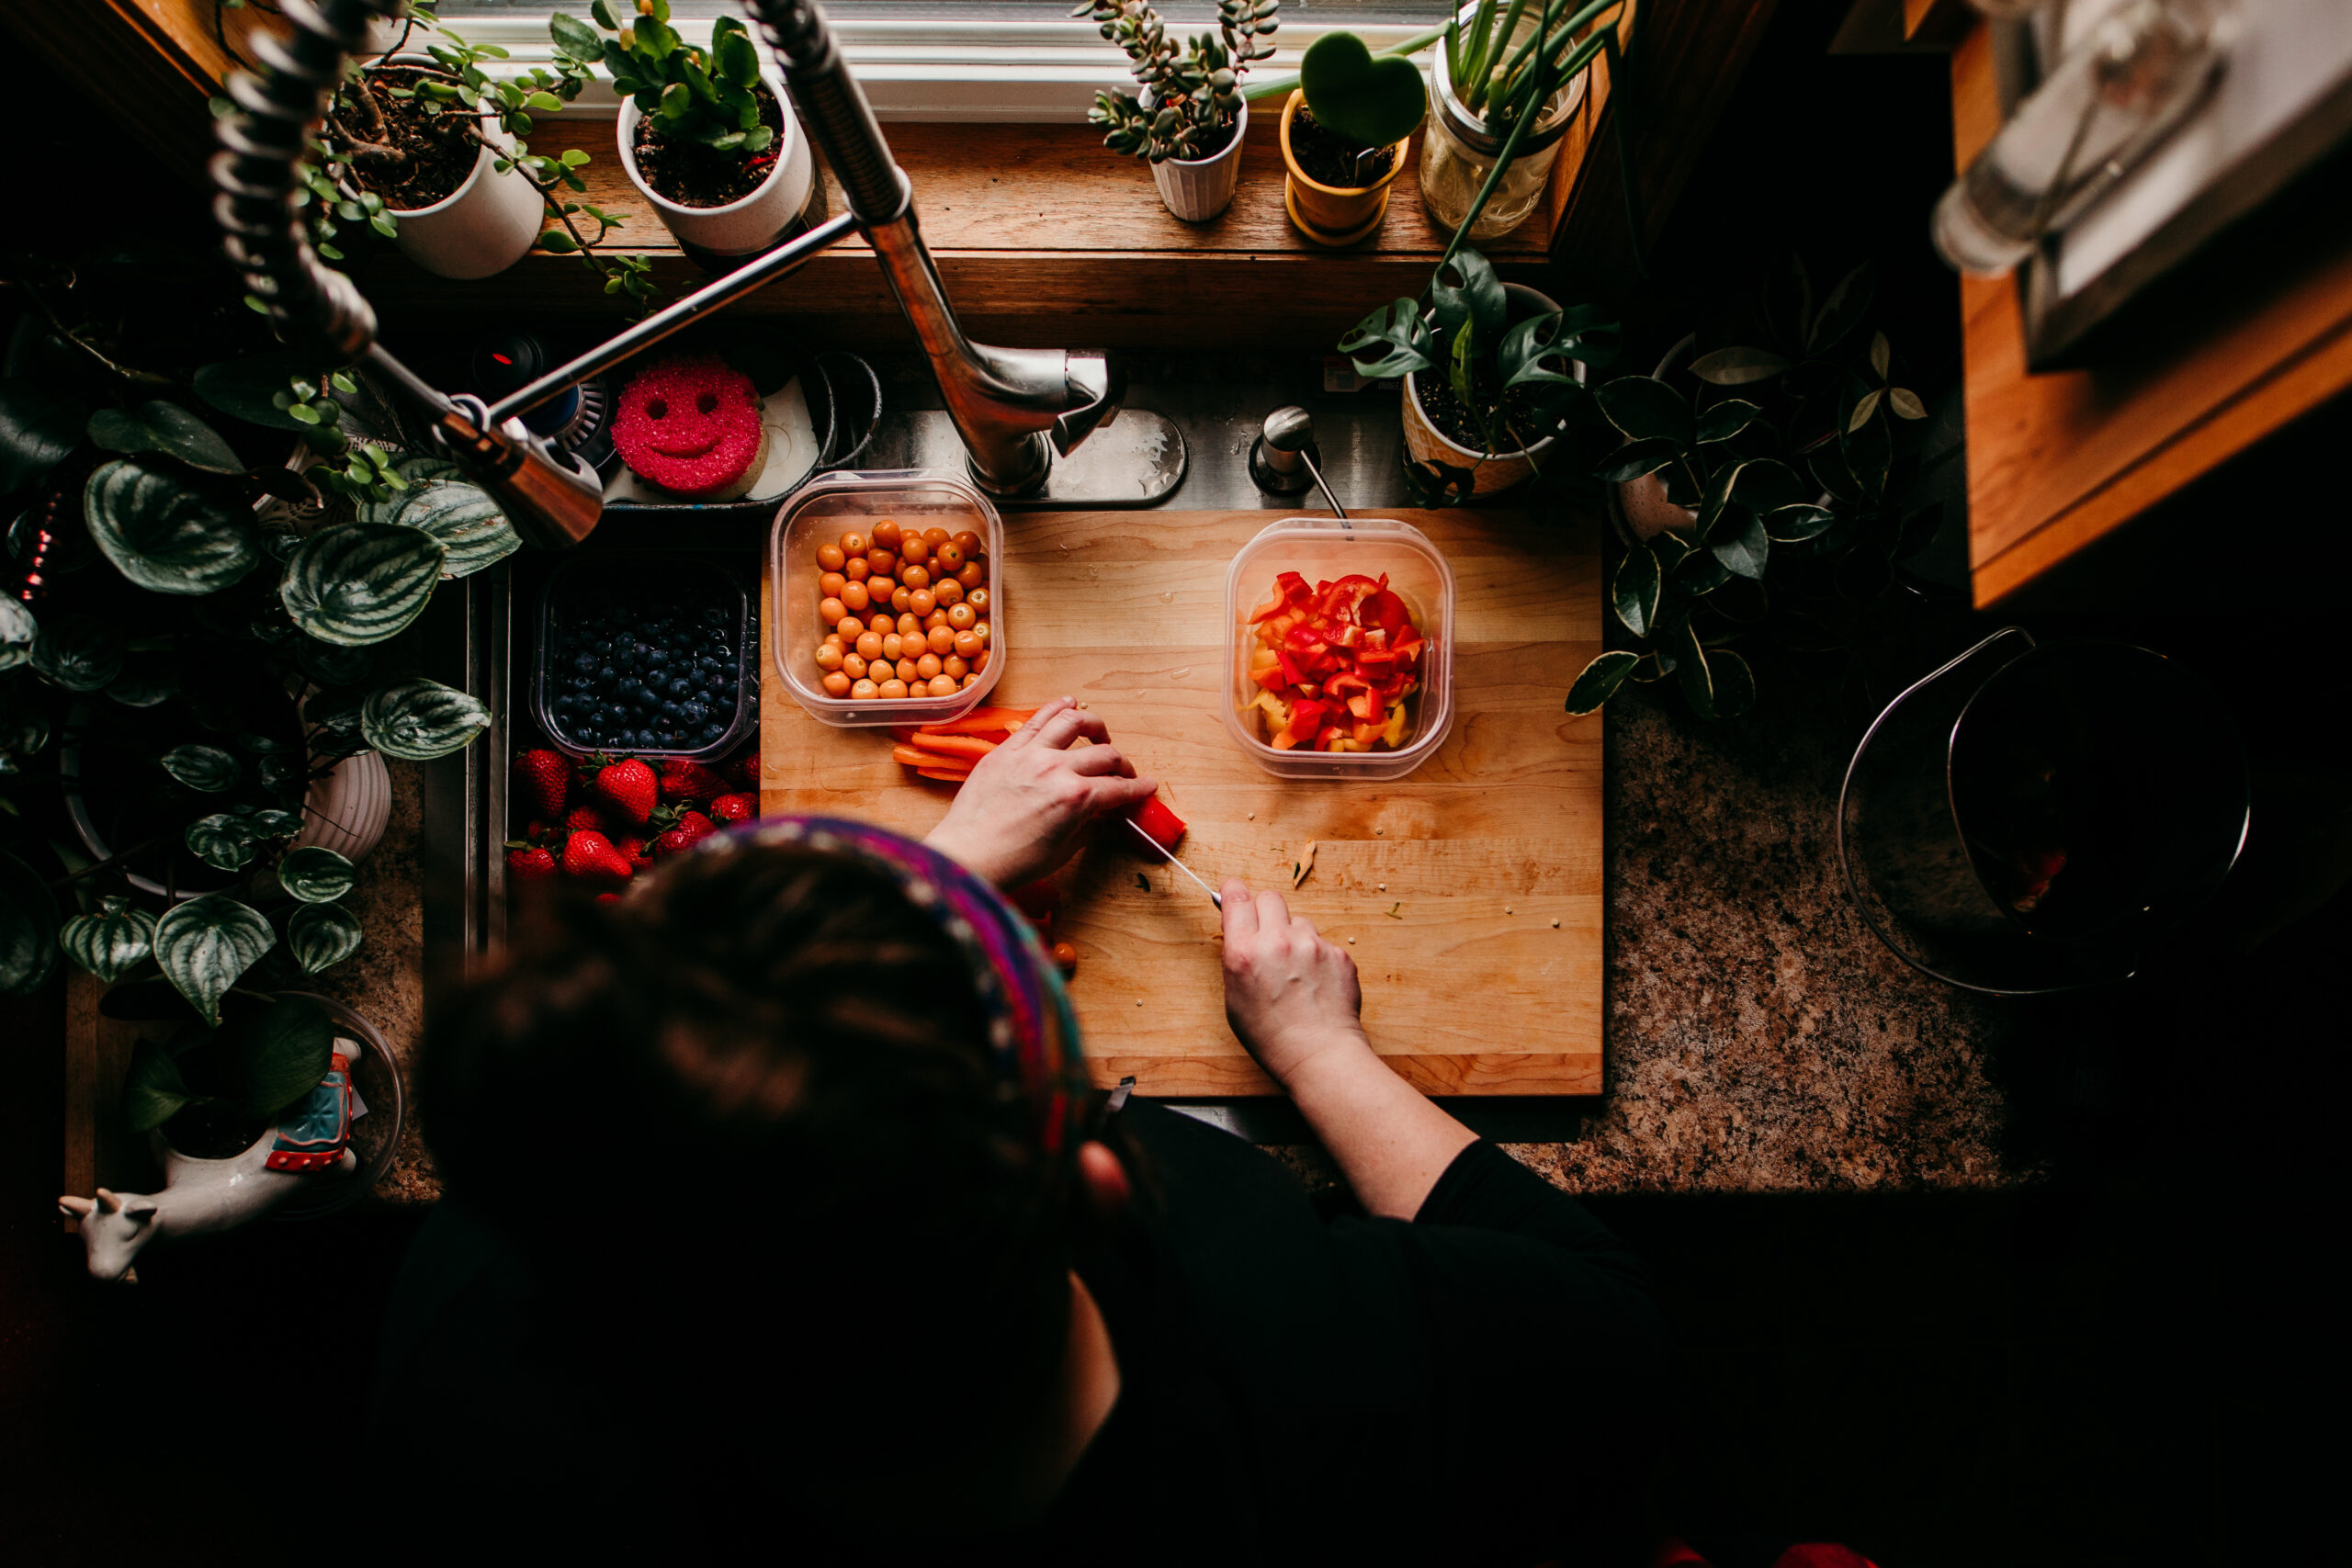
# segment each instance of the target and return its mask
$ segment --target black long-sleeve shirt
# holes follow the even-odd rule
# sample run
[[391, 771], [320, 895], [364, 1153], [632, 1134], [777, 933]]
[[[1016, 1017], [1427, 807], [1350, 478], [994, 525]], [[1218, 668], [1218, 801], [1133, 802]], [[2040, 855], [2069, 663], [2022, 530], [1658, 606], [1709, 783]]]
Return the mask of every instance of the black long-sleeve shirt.
[[[1634, 1258], [1579, 1205], [1484, 1142], [1457, 1156], [1412, 1221], [1321, 1216], [1290, 1171], [1244, 1141], [1141, 1100], [1120, 1116], [1146, 1193], [1117, 1239], [1081, 1254], [1077, 1268], [1102, 1308], [1122, 1371], [1121, 1397], [1045, 1520], [1019, 1536], [922, 1552], [922, 1562], [1522, 1564], [1623, 1560], [1647, 1449], [1645, 1382], [1662, 1361], [1664, 1329]], [[401, 1283], [379, 1379], [373, 1442], [396, 1446], [427, 1489], [438, 1479], [470, 1515], [498, 1500], [474, 1468], [586, 1429], [547, 1377], [522, 1393], [512, 1371], [532, 1292], [514, 1259], [456, 1214], [429, 1227]], [[782, 1553], [787, 1562], [831, 1562], [850, 1553], [841, 1545]]]

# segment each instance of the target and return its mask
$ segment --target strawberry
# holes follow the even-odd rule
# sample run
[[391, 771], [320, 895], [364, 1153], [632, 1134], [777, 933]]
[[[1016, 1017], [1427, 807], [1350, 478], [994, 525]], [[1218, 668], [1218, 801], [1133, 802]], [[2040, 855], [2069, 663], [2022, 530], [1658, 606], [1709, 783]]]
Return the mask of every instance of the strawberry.
[[582, 829], [573, 833], [566, 843], [561, 861], [562, 871], [571, 877], [626, 881], [634, 874], [635, 868], [602, 832]]
[[759, 798], [756, 794], [745, 793], [720, 794], [710, 802], [710, 814], [718, 822], [731, 823], [748, 820], [759, 815]]
[[562, 818], [573, 772], [569, 759], [549, 749], [533, 749], [516, 755], [513, 763], [515, 785], [528, 810], [548, 818]]
[[542, 881], [558, 875], [558, 866], [554, 855], [544, 846], [516, 843], [508, 845], [506, 862], [510, 876], [517, 882]]
[[760, 760], [756, 750], [745, 753], [729, 765], [728, 771], [741, 789], [756, 793], [760, 787]]
[[639, 835], [626, 835], [615, 840], [615, 846], [620, 854], [635, 870], [643, 870], [651, 864], [652, 858], [648, 840]]
[[590, 785], [596, 795], [615, 808], [631, 823], [642, 825], [648, 822], [659, 799], [659, 784], [653, 770], [642, 761], [631, 758], [605, 766], [594, 776]]
[[619, 901], [620, 896], [617, 892], [606, 891], [596, 895], [594, 901], [601, 904]]
[[572, 808], [563, 818], [563, 829], [565, 832], [588, 831], [605, 831], [607, 824], [605, 813], [594, 806], [582, 804]]
[[655, 852], [662, 854], [673, 854], [687, 849], [699, 840], [716, 830], [713, 823], [700, 812], [689, 810], [682, 813], [676, 825], [661, 833], [655, 842]]
[[660, 773], [661, 794], [664, 800], [701, 805], [726, 792], [729, 782], [718, 772], [698, 761], [677, 759], [664, 761]]

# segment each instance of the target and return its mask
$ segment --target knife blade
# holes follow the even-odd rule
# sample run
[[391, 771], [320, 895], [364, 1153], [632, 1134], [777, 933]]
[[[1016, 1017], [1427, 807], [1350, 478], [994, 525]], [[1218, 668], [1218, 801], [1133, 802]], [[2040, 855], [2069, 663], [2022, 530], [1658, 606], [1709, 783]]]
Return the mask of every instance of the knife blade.
[[1189, 877], [1209, 897], [1214, 906], [1221, 912], [1222, 907], [1221, 897], [1169, 850], [1142, 829], [1132, 818], [1125, 818], [1124, 821], [1139, 838], [1165, 859]]

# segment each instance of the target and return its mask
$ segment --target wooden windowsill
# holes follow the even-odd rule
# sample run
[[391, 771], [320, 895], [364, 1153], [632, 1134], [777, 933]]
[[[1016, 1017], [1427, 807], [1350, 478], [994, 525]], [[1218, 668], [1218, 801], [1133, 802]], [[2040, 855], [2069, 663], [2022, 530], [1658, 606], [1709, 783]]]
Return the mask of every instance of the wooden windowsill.
[[[1325, 345], [1379, 303], [1421, 291], [1447, 238], [1430, 220], [1418, 191], [1419, 136], [1396, 182], [1383, 228], [1360, 246], [1335, 253], [1309, 243], [1286, 220], [1277, 105], [1254, 105], [1234, 203], [1219, 218], [1201, 225], [1180, 222], [1160, 204], [1148, 164], [1108, 152], [1090, 126], [898, 123], [885, 130], [894, 154], [911, 180], [925, 238], [958, 313], [978, 337], [1011, 344], [1062, 342], [1080, 316], [1094, 341], [1181, 343], [1204, 347]], [[382, 245], [370, 245], [360, 285], [391, 326], [460, 313], [617, 317], [624, 312], [579, 258], [536, 252], [495, 278], [459, 283], [431, 277]], [[848, 240], [731, 308], [763, 314], [807, 316], [812, 334], [869, 342], [905, 332], [882, 276], [862, 239]], [[626, 219], [612, 247], [649, 257], [663, 293], [674, 299], [705, 280], [622, 174], [609, 119], [547, 122], [532, 139], [533, 152], [589, 151], [586, 201]], [[1484, 248], [1505, 276], [1529, 278], [1545, 259], [1546, 210], [1543, 208], [1510, 235]], [[840, 189], [825, 173], [831, 211], [845, 210]]]

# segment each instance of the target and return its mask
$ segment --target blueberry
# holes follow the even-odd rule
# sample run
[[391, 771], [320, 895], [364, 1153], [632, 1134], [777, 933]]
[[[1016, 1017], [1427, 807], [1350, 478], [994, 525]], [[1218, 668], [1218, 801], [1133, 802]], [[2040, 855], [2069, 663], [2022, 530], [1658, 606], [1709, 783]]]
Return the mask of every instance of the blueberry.
[[731, 647], [724, 643], [714, 645], [711, 650], [712, 657], [723, 660], [730, 660], [735, 657]]
[[668, 688], [669, 695], [674, 699], [684, 699], [690, 695], [694, 688], [692, 682], [682, 677], [670, 682]]
[[609, 684], [617, 678], [616, 669], [608, 662], [597, 669], [595, 672], [596, 679]]
[[668, 662], [670, 656], [668, 651], [664, 647], [656, 646], [650, 649], [645, 658], [645, 662], [650, 665], [658, 667]]

